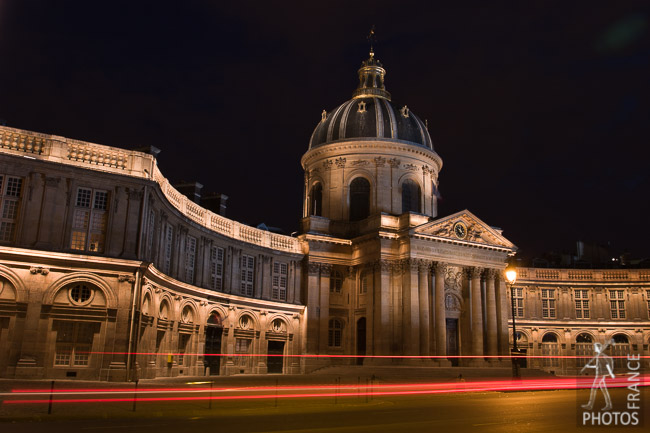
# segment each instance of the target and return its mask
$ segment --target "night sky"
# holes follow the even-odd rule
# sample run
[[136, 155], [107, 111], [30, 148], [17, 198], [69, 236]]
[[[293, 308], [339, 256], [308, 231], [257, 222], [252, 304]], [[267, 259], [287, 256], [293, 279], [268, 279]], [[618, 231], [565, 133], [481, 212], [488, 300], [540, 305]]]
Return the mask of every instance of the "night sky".
[[0, 0], [0, 116], [8, 126], [127, 148], [154, 145], [162, 150], [158, 160], [164, 175], [172, 181], [201, 181], [205, 192], [223, 192], [229, 196], [227, 216], [254, 226], [261, 222], [293, 232], [301, 216], [303, 177], [300, 161], [323, 109], [329, 111], [352, 97], [361, 61], [368, 57], [367, 33], [373, 24], [377, 29], [376, 56], [387, 68], [386, 85], [397, 104], [405, 104], [422, 119], [427, 119], [435, 150], [444, 160], [440, 177], [441, 217], [466, 208], [490, 225], [499, 226], [524, 256], [571, 247], [577, 239], [611, 244], [616, 252], [629, 251], [636, 257], [650, 257], [648, 222], [650, 211], [649, 147], [650, 127], [650, 8], [647, 2], [580, 1], [508, 2], [362, 2], [180, 1], [176, 2]]

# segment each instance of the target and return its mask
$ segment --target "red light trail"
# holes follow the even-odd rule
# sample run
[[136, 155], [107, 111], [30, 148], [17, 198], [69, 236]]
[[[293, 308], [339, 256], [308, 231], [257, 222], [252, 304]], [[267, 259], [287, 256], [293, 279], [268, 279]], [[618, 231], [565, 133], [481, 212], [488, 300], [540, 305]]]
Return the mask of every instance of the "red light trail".
[[[151, 402], [230, 400], [290, 398], [304, 398], [380, 396], [421, 395], [506, 391], [535, 391], [591, 388], [594, 378], [586, 376], [584, 377], [573, 377], [542, 379], [502, 380], [463, 382], [388, 384], [356, 385], [281, 386], [277, 387], [268, 386], [252, 387], [206, 388], [158, 388], [134, 390], [122, 388], [90, 389], [68, 389], [56, 390], [52, 394], [56, 396], [67, 395], [87, 396], [113, 394], [129, 394], [130, 397], [73, 398], [55, 399], [54, 403], [88, 403]], [[37, 389], [32, 390], [20, 389], [9, 393], [3, 393], [2, 396], [20, 398], [4, 400], [3, 404], [48, 404], [50, 399], [28, 399], [24, 397], [49, 395], [51, 390]], [[143, 397], [149, 394], [170, 394], [209, 393], [245, 393], [245, 395], [216, 395]], [[626, 387], [630, 384], [627, 378], [620, 376], [607, 382], [609, 388]], [[639, 376], [638, 386], [647, 386], [647, 380], [650, 375]], [[276, 394], [280, 391], [290, 391], [285, 394]]]

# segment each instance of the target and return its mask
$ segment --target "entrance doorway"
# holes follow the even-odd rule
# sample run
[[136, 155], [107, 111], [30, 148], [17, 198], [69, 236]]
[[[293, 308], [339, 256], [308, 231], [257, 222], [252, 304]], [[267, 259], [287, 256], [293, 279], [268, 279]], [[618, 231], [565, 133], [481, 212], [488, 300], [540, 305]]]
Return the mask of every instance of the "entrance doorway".
[[363, 365], [364, 359], [365, 354], [366, 356], [366, 318], [360, 318], [357, 322], [357, 362], [356, 360], [357, 365]]
[[446, 329], [447, 343], [446, 341], [447, 354], [452, 366], [459, 366], [458, 351], [458, 319], [452, 318], [453, 319], [447, 318], [446, 321]]
[[214, 311], [209, 318], [206, 327], [205, 341], [204, 360], [204, 364], [207, 369], [209, 369], [209, 375], [219, 375], [220, 370], [221, 348], [221, 344], [223, 329], [220, 316]]
[[283, 341], [268, 341], [267, 372], [270, 373], [283, 373], [284, 348], [285, 342]]

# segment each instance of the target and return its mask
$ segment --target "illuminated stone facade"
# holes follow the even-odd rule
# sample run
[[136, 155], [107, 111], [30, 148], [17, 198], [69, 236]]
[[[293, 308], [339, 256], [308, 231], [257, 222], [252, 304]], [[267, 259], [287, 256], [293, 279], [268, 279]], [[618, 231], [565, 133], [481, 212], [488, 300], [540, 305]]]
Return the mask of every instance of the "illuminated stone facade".
[[[593, 343], [613, 342], [607, 352], [614, 355], [641, 354], [647, 356], [650, 352], [648, 348], [650, 341], [650, 269], [562, 269], [518, 268], [518, 280], [514, 286], [515, 321], [518, 338], [518, 346], [526, 352], [528, 366], [561, 373], [577, 373], [589, 359], [573, 358], [593, 355]], [[623, 368], [622, 361], [616, 360], [617, 367]], [[512, 327], [510, 337], [512, 345]]]
[[303, 248], [297, 239], [252, 228], [205, 210], [176, 191], [160, 173], [153, 155], [4, 127], [0, 129], [0, 166], [2, 202], [0, 261], [0, 377], [49, 378], [77, 377], [83, 379], [119, 380], [160, 376], [280, 372], [296, 373], [301, 371], [299, 358], [267, 357], [267, 353], [288, 355], [303, 352], [304, 307], [301, 296]]
[[[506, 260], [517, 248], [495, 229], [467, 210], [438, 218], [437, 193], [442, 160], [435, 151], [425, 124], [405, 106], [394, 104], [384, 85], [385, 70], [372, 54], [359, 71], [360, 85], [351, 99], [328, 113], [324, 111], [301, 162], [305, 171], [304, 210], [299, 236], [291, 237], [253, 228], [207, 210], [177, 191], [161, 173], [154, 155], [0, 126], [0, 377], [121, 380], [164, 376], [253, 373], [305, 373], [331, 364], [500, 365], [507, 362], [509, 299], [502, 275]], [[639, 307], [649, 275], [640, 271], [619, 284], [628, 298], [630, 322], [615, 320], [597, 326], [587, 319], [557, 324], [559, 344], [572, 344], [575, 332], [623, 333], [647, 351], [647, 320]], [[532, 278], [519, 280], [527, 297], [521, 327], [534, 352], [546, 327], [553, 330], [560, 319], [541, 318], [532, 303], [544, 283]], [[605, 314], [610, 283], [589, 286], [595, 317]], [[563, 286], [558, 281], [574, 281], [564, 276], [556, 281], [557, 314], [569, 314], [565, 304], [572, 289], [584, 283]]]

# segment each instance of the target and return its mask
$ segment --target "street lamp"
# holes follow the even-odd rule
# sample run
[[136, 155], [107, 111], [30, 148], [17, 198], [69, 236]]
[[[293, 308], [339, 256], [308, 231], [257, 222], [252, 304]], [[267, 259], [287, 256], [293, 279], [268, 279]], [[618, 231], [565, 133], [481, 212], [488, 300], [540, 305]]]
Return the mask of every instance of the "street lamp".
[[511, 353], [512, 371], [513, 379], [520, 379], [519, 361], [518, 357], [519, 351], [517, 344], [517, 337], [515, 317], [515, 309], [514, 290], [513, 285], [515, 284], [517, 277], [517, 272], [515, 266], [509, 265], [505, 271], [505, 277], [510, 290], [513, 333], [513, 349]]

